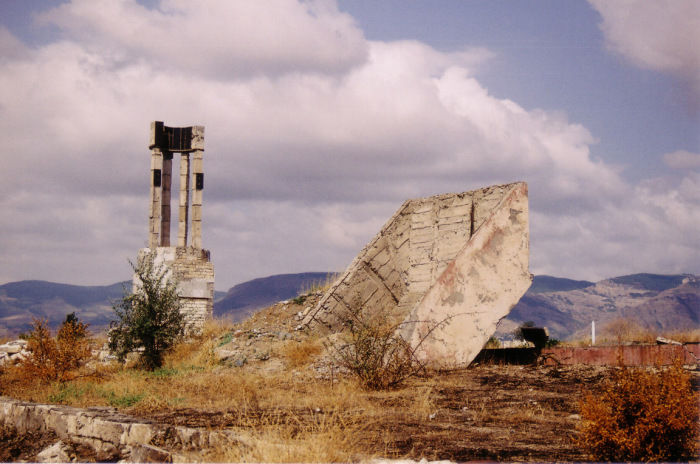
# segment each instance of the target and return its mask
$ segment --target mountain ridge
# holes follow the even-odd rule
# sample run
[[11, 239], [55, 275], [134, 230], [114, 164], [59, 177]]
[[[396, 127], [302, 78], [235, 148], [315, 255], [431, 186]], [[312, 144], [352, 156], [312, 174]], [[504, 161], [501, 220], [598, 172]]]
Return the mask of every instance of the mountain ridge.
[[[497, 328], [496, 336], [505, 338], [522, 323], [531, 321], [540, 326], [547, 326], [552, 337], [563, 339], [584, 335], [593, 320], [601, 327], [608, 321], [620, 317], [633, 319], [648, 329], [669, 331], [700, 328], [700, 278], [691, 274], [678, 274], [674, 275], [639, 273], [593, 282], [548, 276], [535, 276], [531, 287]], [[102, 286], [83, 286], [35, 280], [27, 280], [0, 285], [0, 335], [15, 334], [28, 329], [33, 318], [48, 318], [50, 326], [57, 327], [71, 311], [95, 329], [106, 327], [113, 318], [112, 301], [122, 297], [124, 287], [130, 288], [130, 280]], [[280, 274], [251, 280], [235, 285], [226, 292], [215, 292], [214, 315], [239, 321], [256, 311], [328, 283], [334, 272], [307, 272], [294, 274]]]

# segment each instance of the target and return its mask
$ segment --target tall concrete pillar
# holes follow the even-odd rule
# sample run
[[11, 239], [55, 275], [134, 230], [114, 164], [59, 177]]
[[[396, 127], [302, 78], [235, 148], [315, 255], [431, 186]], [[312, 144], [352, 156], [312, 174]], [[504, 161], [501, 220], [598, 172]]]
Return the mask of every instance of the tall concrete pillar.
[[189, 153], [182, 153], [180, 163], [180, 185], [179, 208], [178, 237], [178, 247], [187, 247], [189, 212], [189, 198], [190, 182], [189, 178], [190, 172], [190, 164]]
[[160, 149], [156, 147], [151, 149], [151, 181], [150, 198], [149, 221], [149, 247], [154, 248], [162, 245], [160, 237], [162, 224], [162, 179], [163, 155]]
[[202, 212], [202, 202], [204, 182], [203, 169], [202, 150], [196, 150], [193, 154], [192, 179], [193, 188], [192, 195], [192, 216], [191, 220], [192, 230], [192, 246], [195, 248], [202, 248], [201, 230]]
[[172, 164], [173, 156], [172, 152], [163, 152], [162, 171], [162, 192], [161, 205], [162, 203], [161, 215], [160, 246], [169, 247], [170, 245], [171, 208], [171, 194]]

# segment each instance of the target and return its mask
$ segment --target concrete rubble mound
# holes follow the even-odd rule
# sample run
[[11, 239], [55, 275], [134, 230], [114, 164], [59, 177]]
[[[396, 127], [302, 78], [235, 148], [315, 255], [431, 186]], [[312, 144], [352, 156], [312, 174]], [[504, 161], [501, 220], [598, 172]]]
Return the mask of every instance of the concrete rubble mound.
[[494, 332], [499, 321], [506, 316], [530, 286], [532, 279], [529, 269], [528, 187], [523, 181], [461, 193], [441, 195], [406, 201], [377, 234], [362, 250], [316, 306], [303, 320], [303, 324], [336, 332], [343, 330], [343, 315], [359, 307], [371, 314], [381, 312], [400, 322], [400, 335], [411, 344], [418, 360], [434, 368], [452, 368], [466, 366], [473, 360]]

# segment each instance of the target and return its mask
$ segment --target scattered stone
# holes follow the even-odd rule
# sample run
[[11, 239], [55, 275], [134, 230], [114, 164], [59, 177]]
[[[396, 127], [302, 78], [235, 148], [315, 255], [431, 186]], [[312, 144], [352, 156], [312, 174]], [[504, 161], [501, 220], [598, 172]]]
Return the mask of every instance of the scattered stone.
[[7, 343], [7, 344], [0, 345], [0, 352], [4, 352], [10, 354], [14, 354], [18, 353], [22, 350], [22, 346], [18, 344]]
[[233, 351], [220, 348], [213, 350], [219, 361], [224, 361], [233, 357], [237, 355], [238, 353], [237, 351]]
[[36, 457], [36, 461], [40, 463], [55, 463], [70, 462], [71, 460], [67, 452], [67, 446], [63, 442], [59, 440], [58, 442], [40, 452]]
[[136, 463], [169, 463], [174, 461], [171, 453], [161, 448], [152, 445], [144, 444], [138, 444], [132, 448], [130, 461]]
[[29, 343], [25, 340], [18, 339], [18, 340], [11, 341], [4, 344], [0, 345], [0, 365], [16, 363], [28, 358], [32, 354], [25, 349]]

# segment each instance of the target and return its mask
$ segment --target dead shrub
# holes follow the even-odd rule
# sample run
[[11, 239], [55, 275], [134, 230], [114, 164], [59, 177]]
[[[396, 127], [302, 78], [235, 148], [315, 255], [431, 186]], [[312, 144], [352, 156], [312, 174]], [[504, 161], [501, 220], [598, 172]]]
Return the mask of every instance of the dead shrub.
[[577, 441], [595, 460], [616, 461], [677, 461], [697, 458], [699, 431], [698, 394], [693, 389], [689, 375], [683, 368], [679, 360], [670, 367], [656, 370], [629, 368], [621, 365], [612, 378], [604, 387], [602, 393], [585, 392], [580, 402], [582, 420]]
[[656, 336], [654, 333], [638, 324], [635, 320], [628, 318], [618, 318], [612, 320], [606, 324], [603, 330], [603, 334], [609, 336], [619, 344], [626, 342], [654, 342]]
[[34, 319], [32, 325], [32, 329], [29, 333], [27, 349], [32, 354], [20, 363], [20, 370], [25, 377], [38, 379], [45, 382], [56, 381], [64, 382], [73, 377], [74, 371], [80, 367], [90, 358], [92, 351], [92, 342], [89, 336], [88, 325], [78, 320], [73, 313], [68, 315], [59, 329], [55, 338], [51, 336], [47, 321]]
[[348, 340], [341, 346], [331, 344], [335, 352], [335, 358], [339, 365], [354, 374], [365, 388], [372, 390], [379, 390], [397, 387], [407, 379], [425, 371], [424, 367], [415, 356], [415, 349], [397, 333], [401, 325], [392, 323], [382, 310], [373, 315], [369, 315], [364, 313], [360, 304], [356, 304], [343, 315], [343, 324], [348, 330]]

